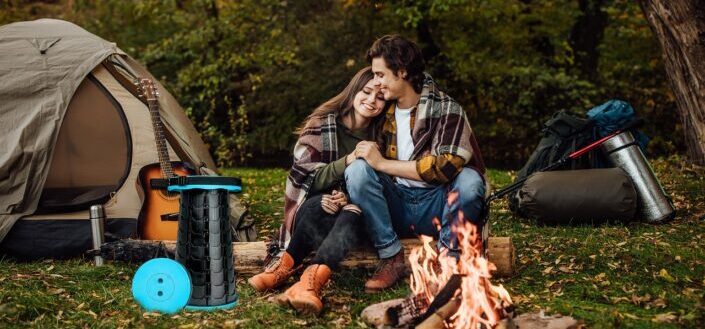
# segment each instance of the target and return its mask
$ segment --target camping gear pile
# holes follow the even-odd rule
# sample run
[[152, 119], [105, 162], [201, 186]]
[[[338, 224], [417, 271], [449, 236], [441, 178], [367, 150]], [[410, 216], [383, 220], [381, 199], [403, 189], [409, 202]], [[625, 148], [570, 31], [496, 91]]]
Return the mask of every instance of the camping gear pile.
[[655, 175], [642, 150], [648, 140], [635, 129], [639, 123], [631, 106], [624, 101], [612, 100], [589, 111], [587, 120], [561, 111], [545, 123], [541, 140], [525, 166], [520, 170], [514, 183], [490, 196], [487, 201], [487, 209], [490, 202], [505, 195], [509, 195], [510, 208], [515, 214], [546, 224], [570, 224], [615, 221], [628, 222], [637, 214], [648, 223], [658, 223], [673, 219], [676, 210]]
[[[24, 259], [51, 258], [66, 258], [80, 255], [92, 247], [89, 206], [103, 204], [105, 216], [105, 236], [107, 241], [139, 236], [138, 226], [144, 201], [144, 186], [137, 186], [141, 168], [159, 162], [154, 132], [146, 102], [140, 98], [129, 72], [152, 79], [162, 92], [159, 98], [160, 111], [171, 162], [187, 165], [197, 174], [214, 175], [216, 166], [200, 136], [173, 96], [142, 66], [112, 43], [102, 39], [69, 22], [52, 19], [13, 23], [0, 27], [0, 101], [0, 227], [0, 253]], [[240, 242], [256, 239], [254, 226], [235, 196], [231, 196], [231, 223]]]
[[145, 310], [167, 313], [175, 313], [182, 309], [210, 311], [235, 307], [237, 300], [235, 272], [233, 264], [232, 237], [230, 230], [228, 192], [241, 192], [241, 181], [235, 178], [212, 176], [187, 176], [169, 179], [168, 188], [169, 192], [181, 192], [180, 211], [175, 261], [168, 258], [158, 258], [150, 260], [140, 267], [133, 278], [132, 287], [133, 296]]

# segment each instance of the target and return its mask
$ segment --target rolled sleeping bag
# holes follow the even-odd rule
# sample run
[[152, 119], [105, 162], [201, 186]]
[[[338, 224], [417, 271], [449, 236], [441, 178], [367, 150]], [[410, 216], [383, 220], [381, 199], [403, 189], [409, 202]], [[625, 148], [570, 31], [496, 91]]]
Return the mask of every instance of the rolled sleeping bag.
[[564, 224], [597, 223], [611, 221], [629, 221], [633, 219], [637, 209], [637, 194], [630, 178], [621, 168], [572, 170], [562, 171], [538, 172], [531, 175], [526, 181], [521, 189], [517, 191], [518, 207], [517, 213], [521, 216], [539, 221], [548, 224]]

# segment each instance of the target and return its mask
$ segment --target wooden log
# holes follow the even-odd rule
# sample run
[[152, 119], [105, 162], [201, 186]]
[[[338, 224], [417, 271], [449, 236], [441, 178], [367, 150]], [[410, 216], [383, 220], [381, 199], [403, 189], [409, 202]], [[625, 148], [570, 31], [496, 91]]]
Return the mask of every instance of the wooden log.
[[[267, 247], [265, 241], [258, 241], [254, 242], [233, 242], [234, 267], [238, 274], [248, 276], [256, 274], [262, 271], [263, 267], [263, 261], [266, 255]], [[497, 271], [493, 274], [501, 277], [511, 276], [514, 272], [515, 257], [513, 244], [510, 237], [490, 237], [488, 241], [488, 259], [497, 266]], [[370, 248], [351, 251], [343, 262], [341, 262], [341, 268], [345, 269], [354, 268], [373, 268], [378, 264], [379, 260], [375, 251]], [[407, 256], [413, 248], [422, 245], [418, 239], [402, 239], [402, 245]], [[171, 251], [175, 250], [175, 242], [165, 241], [165, 247]]]
[[495, 264], [497, 269], [494, 275], [506, 277], [513, 275], [516, 267], [515, 249], [512, 242], [511, 237], [490, 237], [488, 240], [487, 252], [489, 261]]

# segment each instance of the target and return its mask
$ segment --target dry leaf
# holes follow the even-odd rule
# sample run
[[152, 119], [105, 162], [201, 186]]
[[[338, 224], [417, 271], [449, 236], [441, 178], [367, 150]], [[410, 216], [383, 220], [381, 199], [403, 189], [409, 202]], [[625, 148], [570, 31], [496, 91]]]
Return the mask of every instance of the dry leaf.
[[653, 322], [666, 323], [671, 323], [676, 321], [677, 320], [677, 316], [672, 312], [668, 312], [668, 313], [659, 314], [655, 316], [652, 320]]
[[248, 319], [238, 319], [234, 320], [228, 320], [223, 323], [223, 327], [226, 328], [236, 328], [244, 323], [248, 322], [250, 320]]
[[673, 283], [677, 282], [677, 281], [674, 277], [670, 275], [666, 269], [661, 269], [659, 273], [659, 276], [668, 282]]

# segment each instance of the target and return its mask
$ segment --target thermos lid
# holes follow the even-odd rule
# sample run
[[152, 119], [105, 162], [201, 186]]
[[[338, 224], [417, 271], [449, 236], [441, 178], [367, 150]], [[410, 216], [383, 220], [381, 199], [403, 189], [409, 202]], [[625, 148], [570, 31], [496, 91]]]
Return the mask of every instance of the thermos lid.
[[165, 258], [155, 258], [145, 263], [139, 267], [132, 280], [132, 293], [135, 300], [147, 311], [155, 311], [168, 314], [176, 313], [185, 307], [190, 297], [192, 289], [191, 281], [188, 273], [183, 265], [171, 259]]
[[90, 218], [104, 218], [105, 216], [104, 209], [102, 205], [92, 205], [90, 208], [89, 212]]
[[171, 192], [195, 189], [213, 190], [218, 189], [222, 189], [231, 192], [241, 192], [242, 188], [242, 183], [240, 178], [234, 177], [211, 176], [203, 175], [194, 175], [192, 176], [183, 176], [173, 177], [169, 179], [169, 183], [167, 190]]

